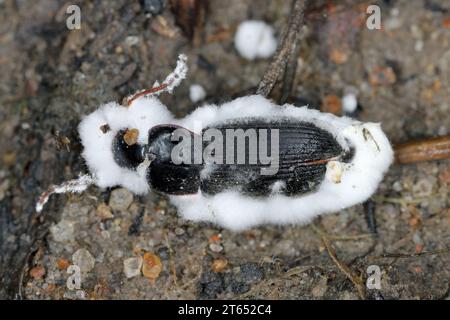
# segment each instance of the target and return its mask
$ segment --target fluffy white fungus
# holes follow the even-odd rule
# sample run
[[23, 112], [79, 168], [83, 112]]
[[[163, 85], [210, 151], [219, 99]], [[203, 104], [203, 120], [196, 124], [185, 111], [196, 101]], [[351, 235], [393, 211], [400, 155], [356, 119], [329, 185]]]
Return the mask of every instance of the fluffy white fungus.
[[[161, 85], [156, 81], [153, 88], [137, 92], [125, 99], [125, 107], [114, 102], [104, 105], [88, 116], [81, 122], [78, 128], [84, 149], [83, 155], [92, 175], [84, 175], [77, 179], [64, 182], [59, 185], [53, 185], [41, 195], [36, 205], [36, 211], [40, 212], [52, 194], [63, 193], [78, 193], [84, 191], [89, 185], [94, 184], [100, 187], [108, 187], [116, 185], [122, 185], [139, 195], [148, 192], [148, 187], [145, 176], [150, 162], [148, 158], [140, 164], [136, 170], [122, 168], [116, 164], [113, 157], [112, 148], [113, 139], [119, 130], [130, 128], [137, 129], [139, 133], [137, 142], [141, 144], [147, 144], [148, 132], [151, 127], [158, 124], [165, 119], [170, 120], [172, 116], [164, 105], [157, 99], [152, 97], [157, 96], [163, 92], [172, 93], [173, 89], [178, 86], [187, 75], [188, 68], [186, 55], [180, 53], [175, 69], [165, 79]], [[161, 109], [160, 118], [154, 117], [154, 111]], [[155, 110], [151, 111], [146, 108], [153, 106]]]
[[[82, 155], [86, 162], [91, 173], [96, 178], [96, 183], [99, 187], [104, 188], [120, 185], [137, 194], [146, 194], [149, 190], [148, 184], [146, 178], [145, 171], [139, 170], [134, 170], [121, 167], [115, 162], [112, 149], [113, 140], [119, 131], [124, 129], [131, 128], [137, 129], [139, 133], [137, 142], [140, 144], [146, 144], [148, 140], [148, 131], [155, 125], [174, 122], [171, 114], [163, 104], [156, 97], [143, 97], [136, 100], [128, 107], [122, 106], [114, 102], [104, 105], [83, 119], [78, 128], [80, 136], [84, 149]], [[102, 126], [108, 125], [109, 131], [103, 133]]]
[[[170, 195], [169, 198], [183, 218], [196, 221], [208, 221], [233, 230], [242, 230], [263, 224], [305, 224], [318, 215], [338, 211], [362, 202], [369, 198], [376, 190], [393, 159], [393, 151], [389, 142], [378, 123], [362, 123], [347, 117], [339, 117], [303, 107], [299, 108], [288, 104], [279, 107], [260, 95], [253, 95], [239, 98], [220, 106], [206, 105], [198, 108], [185, 118], [176, 119], [156, 97], [142, 96], [132, 101], [129, 107], [122, 106], [116, 103], [108, 103], [84, 118], [79, 126], [79, 132], [84, 149], [82, 154], [92, 176], [87, 175], [80, 178], [51, 188], [48, 193], [44, 193], [36, 209], [42, 209], [50, 194], [69, 191], [80, 192], [93, 183], [102, 188], [122, 186], [137, 194], [144, 194], [150, 191], [146, 173], [150, 162], [146, 160], [135, 170], [120, 167], [114, 160], [112, 149], [113, 139], [121, 129], [134, 128], [138, 130], [137, 144], [148, 144], [148, 132], [153, 126], [167, 124], [179, 125], [196, 133], [201, 133], [202, 128], [231, 119], [250, 117], [261, 117], [274, 120], [285, 118], [312, 123], [331, 133], [344, 150], [354, 149], [354, 156], [349, 162], [331, 161], [327, 164], [326, 174], [318, 189], [307, 194], [291, 197], [280, 194], [279, 189], [283, 187], [280, 181], [274, 182], [272, 195], [266, 198], [256, 198], [243, 195], [236, 191], [225, 191], [213, 196], [206, 195], [201, 192], [191, 195]], [[201, 174], [201, 179], [207, 179], [212, 168], [207, 165]], [[172, 78], [178, 80], [178, 76]]]
[[393, 159], [393, 151], [389, 142], [378, 123], [364, 123], [345, 117], [339, 117], [304, 107], [300, 108], [290, 105], [278, 106], [261, 96], [254, 95], [236, 99], [219, 107], [214, 105], [202, 106], [186, 117], [177, 121], [178, 124], [196, 132], [196, 124], [200, 121], [204, 127], [230, 119], [246, 117], [282, 118], [286, 117], [311, 122], [331, 133], [345, 150], [354, 147], [354, 157], [348, 164], [335, 161], [328, 163], [325, 178], [317, 191], [308, 194], [292, 197], [276, 194], [264, 199], [245, 196], [235, 191], [228, 191], [212, 196], [205, 195], [200, 192], [194, 195], [169, 196], [171, 202], [175, 204], [180, 214], [188, 220], [201, 221], [208, 221], [233, 230], [242, 230], [263, 224], [302, 224], [321, 214], [335, 212], [367, 200], [376, 190]]
[[237, 50], [240, 55], [248, 60], [253, 60], [257, 58], [267, 58], [273, 55], [277, 47], [277, 41], [274, 35], [274, 29], [266, 23], [262, 21], [249, 20], [241, 23], [238, 27], [235, 36], [234, 43]]
[[351, 93], [344, 95], [342, 99], [342, 105], [344, 113], [349, 114], [350, 114], [356, 111], [358, 103], [357, 100], [356, 95], [352, 93]]
[[206, 97], [206, 92], [204, 88], [200, 85], [198, 84], [194, 84], [190, 86], [189, 91], [189, 96], [190, 100], [194, 103], [198, 102], [202, 100]]
[[[261, 96], [256, 95], [239, 98], [220, 106], [208, 105], [200, 107], [183, 119], [175, 119], [163, 104], [154, 97], [137, 99], [129, 108], [113, 103], [106, 104], [82, 120], [79, 131], [84, 150], [83, 155], [98, 187], [124, 186], [138, 195], [150, 191], [144, 170], [133, 170], [119, 167], [114, 160], [111, 147], [113, 138], [120, 129], [137, 128], [139, 132], [138, 143], [146, 144], [148, 136], [148, 129], [159, 124], [177, 124], [198, 133], [204, 127], [227, 120], [246, 117], [263, 117], [267, 119], [290, 118], [313, 123], [331, 133], [345, 150], [354, 147], [354, 158], [348, 163], [333, 161], [328, 164], [325, 177], [317, 191], [296, 197], [289, 197], [277, 193], [265, 199], [248, 197], [233, 191], [228, 191], [212, 196], [204, 195], [201, 191], [193, 195], [169, 196], [172, 203], [176, 205], [180, 214], [186, 219], [198, 221], [209, 221], [234, 230], [241, 230], [262, 224], [290, 224], [307, 223], [314, 217], [321, 214], [338, 211], [364, 201], [373, 194], [393, 159], [393, 151], [387, 138], [378, 123], [364, 123], [345, 117], [339, 117], [304, 107], [300, 108], [290, 105], [278, 106]], [[100, 129], [107, 123], [110, 129], [106, 134]], [[280, 186], [274, 185], [274, 190]]]

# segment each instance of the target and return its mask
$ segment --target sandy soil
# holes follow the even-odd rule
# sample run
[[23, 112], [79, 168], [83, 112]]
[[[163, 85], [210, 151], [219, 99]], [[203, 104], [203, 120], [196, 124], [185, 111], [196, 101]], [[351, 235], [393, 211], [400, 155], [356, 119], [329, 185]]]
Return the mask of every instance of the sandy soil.
[[[82, 116], [111, 100], [117, 100], [164, 77], [173, 67], [178, 53], [184, 52], [189, 56], [190, 71], [188, 77], [173, 95], [161, 97], [174, 113], [182, 117], [196, 107], [189, 99], [189, 84], [198, 83], [206, 89], [209, 101], [223, 101], [255, 89], [268, 64], [268, 60], [246, 61], [238, 56], [232, 41], [235, 27], [246, 18], [262, 19], [272, 24], [279, 35], [290, 11], [290, 1], [211, 0], [203, 27], [196, 41], [190, 41], [175, 22], [173, 13], [167, 6], [159, 17], [145, 15], [142, 4], [125, 1], [77, 1], [81, 8], [82, 29], [69, 31], [65, 25], [67, 3], [52, 0], [30, 1], [2, 0], [0, 4], [0, 199], [0, 297], [32, 299], [183, 299], [187, 298], [358, 299], [361, 293], [330, 257], [322, 238], [328, 238], [340, 261], [348, 265], [362, 284], [368, 279], [367, 266], [377, 265], [381, 272], [381, 289], [366, 289], [368, 299], [449, 299], [450, 254], [447, 250], [450, 239], [450, 160], [392, 167], [373, 199], [378, 235], [371, 235], [362, 205], [317, 219], [308, 226], [260, 227], [238, 234], [208, 224], [194, 223], [181, 219], [163, 196], [152, 194], [139, 198], [122, 189], [102, 191], [93, 187], [81, 195], [54, 196], [42, 214], [34, 213], [34, 204], [39, 194], [50, 185], [72, 178], [87, 170], [80, 155], [81, 148], [76, 128]], [[308, 99], [316, 107], [330, 96], [340, 97], [349, 90], [356, 90], [361, 108], [356, 116], [361, 120], [380, 122], [394, 144], [418, 138], [450, 134], [450, 2], [443, 0], [372, 1], [381, 7], [383, 30], [368, 30], [365, 26], [365, 8], [369, 2], [341, 1], [335, 6], [317, 6], [308, 14], [299, 51], [292, 97]], [[69, 290], [67, 267], [76, 263], [83, 267], [80, 290]], [[163, 269], [153, 281], [139, 272], [139, 256]], [[128, 271], [138, 270], [136, 277], [126, 278], [123, 261], [129, 262]], [[271, 98], [278, 99], [281, 91], [277, 86]]]

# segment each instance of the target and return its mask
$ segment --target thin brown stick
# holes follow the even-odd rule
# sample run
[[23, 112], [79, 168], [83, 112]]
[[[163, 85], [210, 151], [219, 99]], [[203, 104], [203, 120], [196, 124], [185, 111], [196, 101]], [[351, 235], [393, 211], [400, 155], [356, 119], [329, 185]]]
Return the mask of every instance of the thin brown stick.
[[301, 163], [298, 164], [304, 166], [312, 165], [325, 164], [331, 161], [335, 161], [339, 159], [339, 156], [335, 157], [334, 157], [326, 159], [322, 159], [309, 161]]
[[285, 70], [282, 82], [281, 96], [278, 103], [282, 104], [286, 103], [291, 94], [294, 85], [298, 64], [298, 56], [300, 51], [299, 40], [299, 35], [294, 43], [294, 47], [292, 52], [285, 67]]
[[178, 86], [181, 82], [186, 77], [188, 69], [187, 64], [187, 56], [183, 54], [179, 54], [177, 64], [175, 68], [165, 79], [162, 84], [156, 84], [151, 88], [140, 91], [132, 95], [125, 98], [122, 102], [122, 106], [130, 106], [132, 102], [141, 97], [146, 96], [151, 96], [158, 95], [164, 92], [172, 93], [173, 89]]
[[295, 0], [294, 8], [288, 22], [287, 30], [285, 31], [280, 44], [277, 49], [276, 53], [262, 79], [257, 89], [256, 93], [264, 96], [268, 96], [277, 81], [285, 71], [289, 58], [295, 50], [296, 43], [302, 26], [304, 21], [304, 11], [308, 0]]
[[395, 157], [396, 163], [401, 164], [405, 164], [436, 160], [446, 159], [450, 158], [450, 136], [445, 136], [441, 137], [437, 137], [424, 140], [411, 142], [400, 144], [395, 147]]
[[336, 253], [334, 249], [330, 243], [328, 238], [323, 235], [322, 240], [326, 248], [329, 255], [338, 268], [344, 273], [349, 280], [353, 283], [356, 288], [361, 299], [366, 300], [366, 293], [365, 286], [361, 278], [355, 274], [353, 270], [352, 270], [343, 262], [338, 258]]
[[336, 235], [327, 233], [326, 231], [317, 226], [313, 224], [309, 225], [311, 226], [312, 230], [322, 237], [326, 237], [330, 240], [335, 241], [358, 241], [364, 239], [369, 239], [373, 237], [373, 235], [371, 234], [367, 234], [347, 235]]
[[141, 91], [124, 100], [124, 106], [130, 106], [133, 101], [143, 96], [151, 94], [156, 93], [163, 90], [168, 87], [169, 83], [164, 83], [160, 85], [159, 86]]

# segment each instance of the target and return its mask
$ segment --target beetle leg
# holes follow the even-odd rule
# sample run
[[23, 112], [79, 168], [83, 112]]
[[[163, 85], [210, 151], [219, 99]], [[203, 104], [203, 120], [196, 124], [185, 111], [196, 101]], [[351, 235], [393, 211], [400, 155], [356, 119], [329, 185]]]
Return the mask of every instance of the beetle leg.
[[90, 175], [86, 174], [81, 176], [77, 179], [70, 180], [64, 182], [59, 185], [55, 185], [51, 186], [48, 190], [42, 193], [36, 205], [36, 211], [41, 213], [43, 206], [47, 203], [49, 199], [52, 194], [69, 193], [67, 192], [76, 193], [80, 193], [86, 190], [90, 185], [95, 183], [95, 178]]

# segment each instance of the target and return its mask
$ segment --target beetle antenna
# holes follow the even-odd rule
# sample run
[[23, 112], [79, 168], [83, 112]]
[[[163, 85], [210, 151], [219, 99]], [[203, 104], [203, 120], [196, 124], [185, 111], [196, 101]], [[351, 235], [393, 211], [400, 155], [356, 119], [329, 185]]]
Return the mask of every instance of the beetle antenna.
[[183, 54], [179, 54], [177, 64], [173, 72], [168, 75], [165, 79], [161, 85], [157, 81], [152, 88], [139, 91], [132, 95], [124, 99], [123, 105], [130, 106], [133, 101], [143, 96], [156, 96], [164, 92], [172, 93], [173, 89], [179, 85], [184, 78], [185, 80], [187, 73], [188, 69], [187, 62], [187, 56]]
[[44, 206], [48, 201], [52, 194], [69, 193], [67, 192], [74, 193], [80, 193], [86, 190], [90, 185], [95, 183], [96, 180], [91, 175], [87, 174], [81, 176], [77, 179], [66, 181], [58, 185], [53, 185], [46, 191], [42, 193], [36, 205], [36, 210], [38, 213], [41, 212]]

